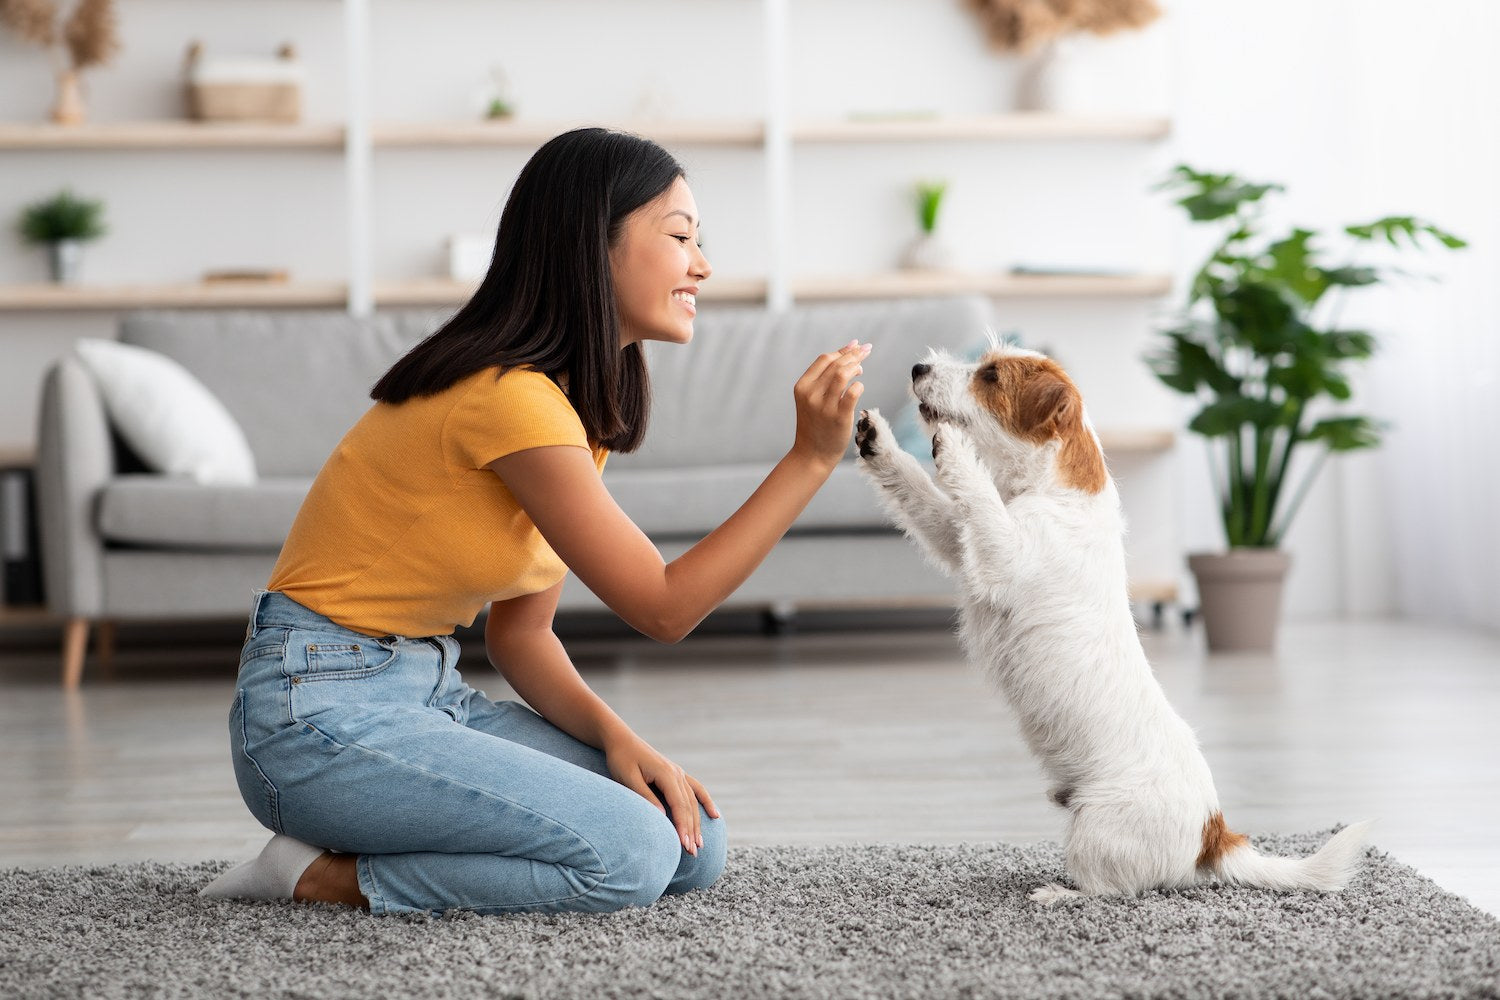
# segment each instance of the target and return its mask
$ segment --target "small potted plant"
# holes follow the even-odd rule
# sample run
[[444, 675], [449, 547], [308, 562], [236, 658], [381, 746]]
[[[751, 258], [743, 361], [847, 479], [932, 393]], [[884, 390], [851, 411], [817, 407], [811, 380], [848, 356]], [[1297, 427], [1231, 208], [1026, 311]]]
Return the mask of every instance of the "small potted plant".
[[48, 246], [52, 281], [71, 285], [77, 281], [83, 243], [105, 234], [102, 202], [77, 198], [69, 189], [52, 197], [26, 207], [21, 215], [20, 230], [25, 241]]
[[919, 234], [907, 248], [903, 256], [902, 263], [905, 268], [915, 270], [945, 270], [951, 266], [951, 252], [936, 233], [940, 210], [948, 187], [947, 183], [942, 181], [924, 181], [916, 184], [914, 190]]
[[[1326, 263], [1318, 232], [1298, 227], [1274, 239], [1260, 233], [1262, 200], [1281, 185], [1251, 183], [1234, 175], [1202, 173], [1180, 165], [1159, 188], [1176, 192], [1191, 220], [1221, 227], [1225, 234], [1193, 278], [1181, 320], [1162, 332], [1167, 341], [1146, 360], [1166, 386], [1192, 397], [1199, 407], [1187, 427], [1209, 440], [1228, 553], [1191, 554], [1210, 649], [1272, 649], [1280, 613], [1280, 592], [1290, 559], [1278, 547], [1328, 454], [1377, 446], [1381, 427], [1370, 417], [1331, 410], [1353, 396], [1348, 366], [1371, 356], [1377, 344], [1373, 333], [1338, 325], [1336, 301], [1351, 290], [1380, 283], [1387, 275], [1376, 267]], [[1342, 230], [1351, 245], [1381, 240], [1398, 249], [1433, 242], [1451, 250], [1466, 246], [1462, 239], [1410, 216], [1390, 216]], [[1294, 453], [1312, 459], [1293, 467]]]

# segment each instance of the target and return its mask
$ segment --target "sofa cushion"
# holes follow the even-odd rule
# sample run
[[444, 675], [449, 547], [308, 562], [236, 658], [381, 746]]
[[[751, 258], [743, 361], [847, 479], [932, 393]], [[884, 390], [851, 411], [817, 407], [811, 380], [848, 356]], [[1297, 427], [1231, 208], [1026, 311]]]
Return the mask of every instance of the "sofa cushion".
[[193, 311], [136, 311], [121, 318], [120, 341], [154, 350], [183, 364], [215, 395], [243, 429], [260, 473], [265, 476], [314, 476], [343, 435], [370, 406], [369, 389], [404, 352], [440, 325], [453, 310], [397, 310], [358, 318], [341, 311]]
[[[605, 481], [613, 497], [642, 530], [654, 538], [699, 538], [716, 528], [744, 503], [769, 473], [770, 464], [705, 465], [679, 469], [606, 469]], [[795, 523], [790, 533], [828, 531], [891, 531], [891, 522], [878, 503], [875, 492], [860, 476], [853, 462], [842, 462]]]
[[194, 375], [174, 359], [139, 346], [86, 337], [75, 344], [75, 352], [97, 384], [113, 425], [135, 454], [155, 472], [186, 476], [200, 483], [251, 484], [258, 478], [254, 458], [241, 428], [210, 391]]
[[199, 484], [185, 478], [142, 474], [115, 477], [102, 490], [97, 514], [100, 533], [108, 542], [181, 549], [244, 550], [279, 551], [305, 495], [311, 485], [311, 477], [263, 477], [253, 485], [243, 486]]
[[[203, 550], [279, 550], [312, 481], [306, 477], [264, 477], [252, 486], [201, 485], [182, 478], [138, 474], [114, 477], [101, 492], [98, 513], [99, 533], [111, 543]], [[770, 471], [770, 466], [739, 464], [676, 469], [606, 470], [605, 481], [613, 497], [643, 531], [655, 538], [699, 538], [720, 525], [751, 495]], [[860, 477], [853, 462], [843, 462], [792, 527], [792, 532], [890, 530], [891, 522], [877, 502], [875, 491]]]
[[930, 346], [960, 353], [970, 350], [994, 321], [988, 300], [975, 296], [805, 304], [781, 313], [756, 306], [706, 304], [695, 322], [695, 336], [688, 346], [650, 342], [647, 348], [655, 399], [645, 444], [634, 454], [611, 456], [611, 469], [680, 467], [747, 462], [769, 467], [781, 458], [792, 443], [795, 420], [792, 389], [796, 380], [820, 352], [838, 349], [854, 338], [875, 345], [861, 378], [865, 386], [861, 407], [878, 407], [891, 417], [909, 400], [910, 370]]

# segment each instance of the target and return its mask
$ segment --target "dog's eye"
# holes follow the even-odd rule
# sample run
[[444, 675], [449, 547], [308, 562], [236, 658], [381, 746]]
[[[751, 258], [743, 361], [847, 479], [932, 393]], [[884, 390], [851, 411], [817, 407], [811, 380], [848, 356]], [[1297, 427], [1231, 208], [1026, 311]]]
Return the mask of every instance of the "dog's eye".
[[999, 376], [998, 367], [994, 365], [990, 365], [980, 370], [978, 374], [985, 382], [995, 383], [999, 381]]

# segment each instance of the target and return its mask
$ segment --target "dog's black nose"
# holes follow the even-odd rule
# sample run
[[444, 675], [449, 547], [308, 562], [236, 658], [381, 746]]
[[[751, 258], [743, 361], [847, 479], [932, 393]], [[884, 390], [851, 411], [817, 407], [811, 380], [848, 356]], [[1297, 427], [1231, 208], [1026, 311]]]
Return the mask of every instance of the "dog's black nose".
[[931, 366], [927, 364], [919, 363], [914, 365], [911, 371], [912, 380], [915, 381], [927, 373], [931, 370]]

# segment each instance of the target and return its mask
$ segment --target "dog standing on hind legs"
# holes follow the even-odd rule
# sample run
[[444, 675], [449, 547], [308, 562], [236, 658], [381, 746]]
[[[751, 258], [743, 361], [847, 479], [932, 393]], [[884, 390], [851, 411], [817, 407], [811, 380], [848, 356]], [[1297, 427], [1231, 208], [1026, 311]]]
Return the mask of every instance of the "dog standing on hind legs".
[[1172, 709], [1149, 667], [1129, 605], [1120, 502], [1078, 391], [1059, 365], [1039, 354], [997, 344], [977, 362], [963, 362], [937, 351], [913, 368], [913, 391], [933, 442], [935, 478], [899, 446], [877, 409], [862, 413], [855, 432], [862, 471], [874, 482], [898, 524], [959, 587], [961, 643], [970, 661], [984, 668], [1011, 702], [1025, 739], [1052, 783], [1049, 798], [1069, 813], [1064, 856], [1076, 890], [1052, 883], [1032, 891], [1030, 899], [1046, 904], [1084, 895], [1133, 895], [1149, 889], [1183, 888], [1211, 880], [1261, 888], [1338, 891], [1362, 858], [1367, 823], [1349, 826], [1305, 860], [1265, 856], [1225, 825], [1210, 772], [1192, 730]]

